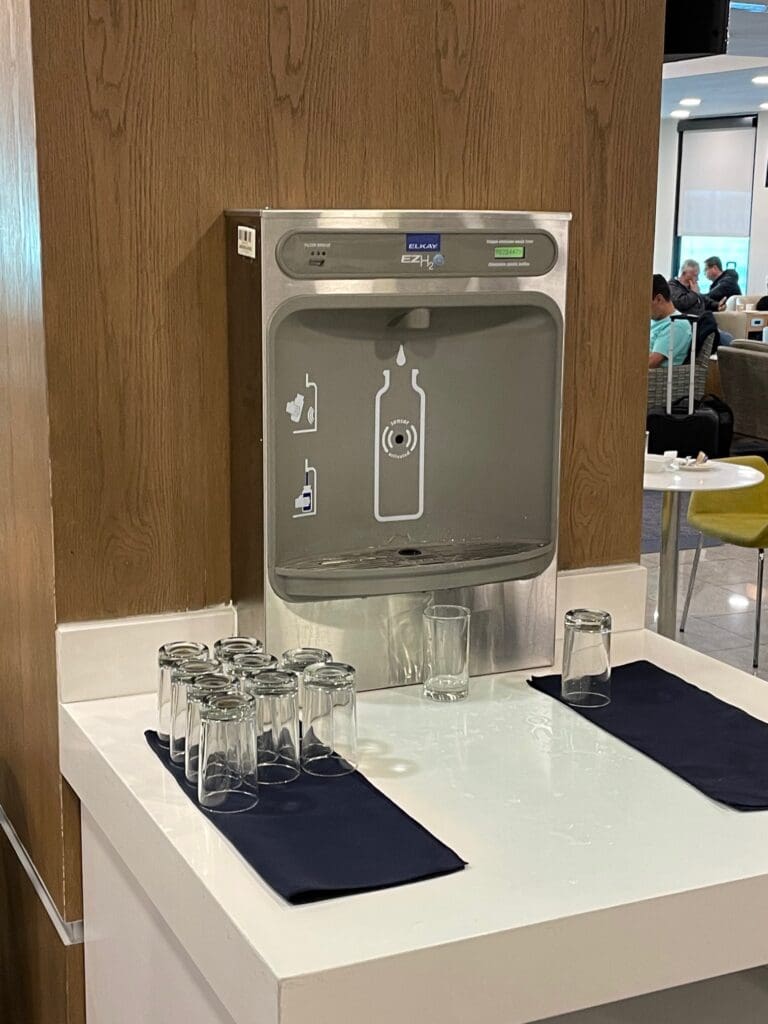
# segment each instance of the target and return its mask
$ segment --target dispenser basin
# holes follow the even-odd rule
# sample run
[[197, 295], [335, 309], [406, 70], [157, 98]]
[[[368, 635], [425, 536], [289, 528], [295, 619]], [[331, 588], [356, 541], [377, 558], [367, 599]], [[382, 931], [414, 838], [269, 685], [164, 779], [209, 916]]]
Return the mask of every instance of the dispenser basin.
[[345, 596], [381, 594], [424, 590], [426, 578], [440, 577], [437, 587], [444, 589], [462, 585], [475, 574], [486, 583], [529, 578], [542, 572], [554, 556], [554, 545], [543, 541], [526, 541], [412, 544], [338, 552], [296, 558], [275, 567], [275, 573], [280, 579], [280, 588], [294, 600], [324, 597], [332, 590], [338, 596], [342, 590]]

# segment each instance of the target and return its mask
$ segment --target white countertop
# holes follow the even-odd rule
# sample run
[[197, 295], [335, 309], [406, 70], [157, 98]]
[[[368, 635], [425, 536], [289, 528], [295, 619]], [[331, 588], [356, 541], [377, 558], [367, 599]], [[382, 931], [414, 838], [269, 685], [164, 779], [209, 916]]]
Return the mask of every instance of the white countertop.
[[[459, 874], [384, 891], [291, 907], [270, 890], [190, 802], [147, 746], [142, 731], [153, 725], [155, 701], [151, 694], [67, 704], [61, 707], [61, 771], [236, 1021], [333, 1024], [465, 1023], [468, 1017], [513, 1024], [768, 962], [768, 813], [742, 813], [724, 808], [560, 704], [527, 687], [521, 673], [472, 680], [470, 700], [451, 706], [424, 701], [416, 688], [373, 691], [360, 697], [361, 769], [378, 787], [470, 863]], [[614, 636], [614, 662], [645, 657], [768, 720], [767, 684], [647, 631]]]

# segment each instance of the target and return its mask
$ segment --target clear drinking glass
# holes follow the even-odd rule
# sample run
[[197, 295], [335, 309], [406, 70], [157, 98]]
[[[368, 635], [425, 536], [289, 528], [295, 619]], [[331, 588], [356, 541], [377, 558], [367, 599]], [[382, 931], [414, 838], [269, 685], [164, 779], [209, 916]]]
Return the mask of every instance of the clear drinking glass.
[[191, 659], [204, 659], [208, 657], [209, 651], [206, 644], [188, 641], [176, 641], [167, 643], [160, 647], [158, 651], [158, 712], [157, 735], [161, 744], [169, 745], [170, 730], [171, 670], [180, 662]]
[[323, 649], [307, 647], [301, 647], [284, 651], [280, 660], [280, 667], [286, 670], [296, 672], [299, 678], [299, 703], [303, 708], [305, 699], [303, 686], [305, 670], [311, 665], [323, 663], [329, 663], [334, 660], [332, 654], [328, 651]]
[[177, 664], [171, 671], [170, 732], [170, 757], [175, 764], [184, 764], [187, 715], [187, 687], [203, 676], [220, 671], [220, 664], [216, 661], [200, 659], [191, 659]]
[[333, 659], [332, 654], [326, 650], [317, 648], [301, 647], [284, 651], [280, 660], [280, 668], [298, 673], [300, 680], [304, 672], [310, 665], [321, 663], [330, 663]]
[[244, 636], [232, 636], [218, 639], [215, 643], [213, 650], [213, 657], [220, 662], [226, 674], [231, 674], [232, 662], [237, 655], [251, 653], [261, 653], [264, 649], [263, 642], [257, 638]]
[[467, 697], [469, 690], [469, 661], [470, 609], [456, 605], [434, 605], [426, 608], [423, 614], [423, 664], [424, 696], [439, 701], [457, 701]]
[[236, 668], [242, 692], [253, 697], [256, 705], [256, 731], [258, 774], [259, 784], [281, 784], [295, 780], [299, 775], [299, 739], [298, 676], [295, 672], [267, 667], [252, 670], [240, 665]]
[[240, 813], [254, 807], [258, 801], [258, 777], [255, 756], [255, 707], [253, 698], [240, 692], [207, 697], [200, 705], [200, 746], [198, 780], [198, 803], [209, 811], [221, 813]]
[[311, 664], [306, 670], [304, 676], [303, 732], [301, 746], [301, 766], [308, 774], [324, 776], [338, 776], [353, 772], [358, 765], [355, 677], [355, 669], [349, 665], [335, 662]]
[[261, 652], [257, 653], [238, 654], [231, 660], [231, 675], [236, 684], [240, 685], [241, 679], [251, 673], [278, 669], [278, 659], [273, 655]]
[[199, 765], [200, 721], [200, 706], [208, 697], [237, 692], [231, 678], [221, 673], [209, 673], [196, 677], [195, 682], [186, 686], [187, 709], [186, 732], [184, 754], [185, 775], [188, 782], [196, 785]]
[[611, 698], [611, 664], [610, 655], [612, 622], [610, 614], [604, 611], [593, 611], [585, 609], [574, 609], [566, 613], [561, 694], [563, 699], [574, 706], [595, 708], [607, 705]]

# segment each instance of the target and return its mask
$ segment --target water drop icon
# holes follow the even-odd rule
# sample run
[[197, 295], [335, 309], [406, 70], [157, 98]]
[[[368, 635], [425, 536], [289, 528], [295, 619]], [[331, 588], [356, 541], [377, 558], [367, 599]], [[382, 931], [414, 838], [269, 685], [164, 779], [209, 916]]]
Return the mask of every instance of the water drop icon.
[[406, 364], [406, 357], [404, 351], [403, 345], [401, 344], [398, 351], [396, 358], [396, 364], [401, 367]]

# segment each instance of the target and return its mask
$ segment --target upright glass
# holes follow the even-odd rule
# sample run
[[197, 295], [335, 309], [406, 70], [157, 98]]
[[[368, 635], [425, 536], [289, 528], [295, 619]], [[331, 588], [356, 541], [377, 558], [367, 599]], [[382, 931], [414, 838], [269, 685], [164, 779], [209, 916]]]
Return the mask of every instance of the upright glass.
[[199, 659], [190, 659], [175, 666], [171, 672], [170, 750], [170, 757], [174, 763], [183, 765], [185, 760], [185, 748], [187, 717], [187, 688], [200, 678], [220, 671], [220, 664], [215, 661]]
[[232, 662], [237, 655], [262, 652], [264, 648], [263, 642], [255, 637], [241, 636], [232, 636], [218, 639], [215, 643], [213, 650], [213, 657], [220, 662], [226, 675], [232, 673]]
[[208, 657], [209, 651], [206, 644], [188, 641], [176, 641], [167, 643], [160, 647], [158, 651], [158, 695], [157, 706], [158, 710], [157, 731], [158, 739], [161, 744], [168, 746], [170, 737], [171, 701], [171, 670], [182, 661], [193, 659], [204, 659]]
[[304, 672], [303, 732], [301, 747], [301, 766], [307, 774], [331, 777], [349, 774], [355, 770], [358, 763], [355, 676], [355, 668], [344, 663], [331, 662], [311, 665]]
[[582, 707], [595, 708], [607, 705], [611, 698], [611, 635], [612, 621], [609, 612], [575, 609], [565, 613], [565, 626], [561, 694], [563, 699], [571, 704]]
[[469, 690], [469, 663], [470, 609], [456, 605], [433, 605], [426, 608], [423, 615], [423, 677], [424, 695], [432, 700], [448, 702], [467, 698]]
[[295, 780], [300, 775], [299, 752], [299, 732], [298, 677], [295, 672], [268, 667], [260, 669], [249, 669], [241, 665], [237, 668], [241, 691], [253, 697], [255, 704], [257, 755], [259, 785], [282, 784]]
[[258, 783], [257, 764], [253, 755], [255, 750], [255, 713], [254, 698], [239, 692], [208, 697], [200, 706], [200, 746], [198, 780], [198, 803], [206, 809], [218, 813], [241, 813], [255, 807], [258, 801]]
[[186, 734], [184, 752], [185, 777], [190, 784], [196, 785], [199, 767], [200, 721], [200, 705], [210, 697], [237, 692], [231, 678], [221, 673], [210, 672], [195, 679], [194, 683], [188, 684], [186, 689], [187, 709]]

